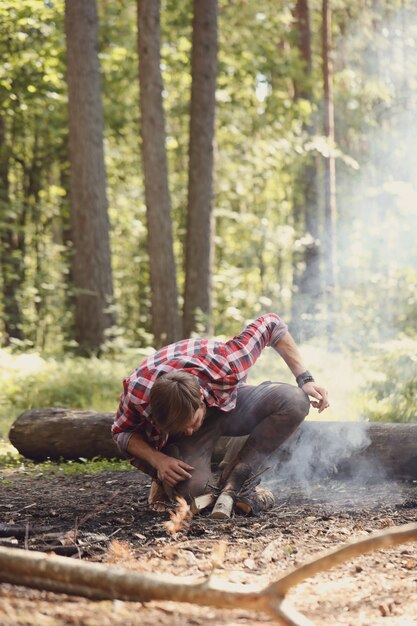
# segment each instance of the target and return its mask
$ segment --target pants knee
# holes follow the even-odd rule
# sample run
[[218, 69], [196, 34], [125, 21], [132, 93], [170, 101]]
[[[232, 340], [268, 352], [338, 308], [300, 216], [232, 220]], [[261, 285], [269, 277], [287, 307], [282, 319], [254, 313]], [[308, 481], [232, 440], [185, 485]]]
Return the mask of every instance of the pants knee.
[[[210, 469], [204, 465], [198, 466], [193, 470], [192, 478], [179, 482], [173, 489], [164, 484], [165, 491], [171, 496], [178, 495], [183, 497], [188, 501], [206, 493], [210, 490], [209, 485], [212, 481], [212, 475]], [[175, 444], [170, 444], [164, 449], [164, 453], [179, 459], [183, 460], [183, 457]]]
[[310, 403], [308, 395], [299, 388], [292, 385], [287, 385], [283, 388], [277, 389], [277, 395], [279, 399], [279, 403], [281, 408], [280, 413], [284, 414], [289, 419], [295, 424], [300, 424], [305, 418], [308, 415], [310, 407]]
[[201, 495], [208, 493], [210, 489], [209, 485], [210, 481], [206, 474], [206, 476], [200, 476], [202, 477], [195, 476], [188, 480], [178, 483], [175, 488], [175, 492], [189, 501]]
[[301, 423], [309, 413], [310, 405], [309, 397], [305, 392], [298, 388], [294, 388], [294, 395], [292, 401], [292, 411], [295, 419]]

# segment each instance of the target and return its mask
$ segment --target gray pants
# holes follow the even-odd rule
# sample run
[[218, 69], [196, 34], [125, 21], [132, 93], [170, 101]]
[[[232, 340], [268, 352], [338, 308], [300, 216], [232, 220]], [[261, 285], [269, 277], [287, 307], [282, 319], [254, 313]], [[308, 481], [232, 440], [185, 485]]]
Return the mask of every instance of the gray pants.
[[[211, 460], [215, 446], [221, 436], [237, 437], [248, 436], [234, 463], [243, 463], [250, 466], [252, 473], [261, 471], [270, 455], [297, 429], [308, 413], [310, 405], [307, 394], [295, 386], [282, 383], [273, 383], [268, 381], [257, 386], [243, 385], [238, 388], [237, 401], [235, 409], [227, 413], [215, 408], [209, 408], [201, 428], [191, 436], [180, 435], [172, 438], [162, 452], [181, 459], [194, 467], [191, 478], [178, 484], [175, 491], [189, 500], [210, 491], [213, 480], [211, 469]], [[229, 469], [229, 475], [233, 468], [233, 461]]]

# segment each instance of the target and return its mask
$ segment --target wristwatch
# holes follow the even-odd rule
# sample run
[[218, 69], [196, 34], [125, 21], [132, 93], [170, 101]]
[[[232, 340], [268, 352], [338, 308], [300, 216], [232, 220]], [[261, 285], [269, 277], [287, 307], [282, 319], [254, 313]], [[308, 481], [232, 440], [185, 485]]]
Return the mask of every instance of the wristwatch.
[[306, 371], [300, 374], [296, 377], [296, 382], [298, 386], [298, 387], [302, 388], [305, 384], [311, 382], [315, 382], [315, 380], [312, 375], [307, 369]]

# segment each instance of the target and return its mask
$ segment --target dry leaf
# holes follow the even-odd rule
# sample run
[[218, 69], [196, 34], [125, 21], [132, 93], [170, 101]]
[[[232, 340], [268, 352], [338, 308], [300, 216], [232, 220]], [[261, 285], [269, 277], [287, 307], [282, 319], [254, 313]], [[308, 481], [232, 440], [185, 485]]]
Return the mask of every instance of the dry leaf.
[[125, 564], [134, 560], [132, 552], [128, 543], [124, 541], [113, 540], [108, 547], [108, 552], [106, 560], [109, 563], [123, 563]]

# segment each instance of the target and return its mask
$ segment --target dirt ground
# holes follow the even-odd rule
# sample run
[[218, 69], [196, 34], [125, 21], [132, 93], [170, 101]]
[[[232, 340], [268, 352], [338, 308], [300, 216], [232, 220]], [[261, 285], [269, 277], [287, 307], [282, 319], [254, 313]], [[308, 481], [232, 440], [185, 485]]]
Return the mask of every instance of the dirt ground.
[[[417, 521], [417, 484], [389, 483], [361, 485], [335, 481], [303, 488], [298, 485], [273, 484], [277, 504], [273, 510], [256, 518], [238, 516], [226, 521], [211, 520], [205, 513], [194, 517], [188, 528], [171, 537], [163, 524], [170, 515], [150, 511], [147, 506], [148, 480], [137, 471], [115, 471], [92, 475], [75, 475], [29, 476], [13, 473], [0, 477], [0, 545], [58, 553], [68, 557], [119, 564], [137, 572], [171, 573], [177, 576], [207, 576], [216, 567], [215, 576], [231, 582], [245, 584], [253, 582], [268, 583], [312, 556], [341, 544], [353, 537], [367, 536], [373, 530]], [[409, 543], [360, 557], [310, 579], [294, 588], [288, 595], [288, 603], [318, 625], [385, 626], [406, 626], [417, 623], [417, 543]], [[272, 621], [269, 616], [242, 610], [222, 610], [171, 602], [151, 602], [146, 604], [117, 601], [94, 601], [3, 584], [0, 588], [0, 625], [5, 626], [171, 626], [182, 625], [251, 626]], [[225, 542], [225, 557], [216, 556], [216, 547]]]

